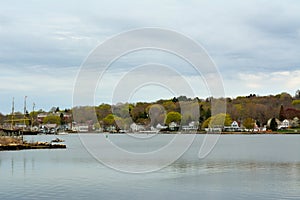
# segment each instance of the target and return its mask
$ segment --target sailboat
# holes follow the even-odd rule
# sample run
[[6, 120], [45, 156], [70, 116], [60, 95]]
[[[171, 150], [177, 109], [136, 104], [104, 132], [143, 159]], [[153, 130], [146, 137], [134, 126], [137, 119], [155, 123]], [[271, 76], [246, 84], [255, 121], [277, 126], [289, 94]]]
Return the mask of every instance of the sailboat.
[[[12, 110], [11, 117], [10, 119], [5, 121], [10, 123], [10, 127], [2, 127], [2, 131], [7, 134], [12, 135], [22, 135], [20, 136], [27, 135], [37, 135], [38, 133], [38, 131], [37, 130], [33, 130], [31, 126], [31, 128], [28, 128], [26, 125], [26, 121], [30, 121], [30, 119], [26, 118], [26, 102], [27, 96], [25, 96], [24, 101], [24, 111], [23, 118], [16, 118], [16, 115], [14, 111], [14, 99], [13, 97], [12, 106]], [[16, 121], [17, 122], [23, 122], [22, 126], [20, 127], [15, 126]]]

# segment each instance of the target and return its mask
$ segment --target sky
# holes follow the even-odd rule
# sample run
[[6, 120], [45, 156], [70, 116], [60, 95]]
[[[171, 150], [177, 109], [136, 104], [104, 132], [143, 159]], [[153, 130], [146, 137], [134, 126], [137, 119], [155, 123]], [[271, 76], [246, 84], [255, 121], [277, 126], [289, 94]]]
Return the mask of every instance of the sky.
[[[225, 96], [232, 97], [254, 94], [263, 95], [278, 94], [284, 92], [294, 95], [296, 90], [300, 88], [300, 1], [294, 0], [246, 0], [242, 1], [234, 0], [223, 1], [219, 0], [199, 0], [181, 1], [171, 0], [121, 1], [88, 0], [84, 1], [68, 0], [63, 1], [53, 0], [32, 0], [22, 1], [13, 0], [0, 2], [0, 113], [7, 113], [11, 111], [12, 98], [14, 97], [16, 110], [23, 111], [24, 96], [27, 96], [27, 106], [30, 111], [34, 101], [36, 109], [50, 110], [54, 106], [62, 109], [72, 107], [74, 86], [82, 65], [91, 53], [97, 46], [118, 34], [135, 29], [150, 27], [172, 30], [184, 35], [198, 42], [206, 51], [215, 64], [222, 78]], [[95, 104], [110, 103], [116, 87], [134, 67], [149, 63], [161, 63], [177, 70], [181, 76], [193, 87], [194, 95], [204, 99], [211, 94], [209, 89], [205, 87], [205, 83], [199, 74], [195, 73], [190, 65], [177, 57], [164, 52], [142, 51], [121, 57], [115, 62], [98, 81], [98, 85], [95, 94]], [[177, 94], [168, 88], [157, 85], [139, 85], [130, 93], [128, 101], [152, 101], [162, 98], [171, 98]], [[143, 80], [147, 75], [147, 70], [143, 71], [138, 70], [139, 74], [131, 73], [132, 79]], [[164, 79], [168, 78], [177, 80], [175, 75], [170, 77], [165, 73], [157, 71], [154, 76]]]

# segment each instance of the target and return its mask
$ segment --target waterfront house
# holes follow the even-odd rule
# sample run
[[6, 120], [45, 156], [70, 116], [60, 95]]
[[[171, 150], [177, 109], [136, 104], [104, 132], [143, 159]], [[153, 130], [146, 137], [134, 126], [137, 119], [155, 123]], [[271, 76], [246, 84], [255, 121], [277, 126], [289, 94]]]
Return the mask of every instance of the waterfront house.
[[187, 125], [183, 125], [182, 128], [183, 131], [194, 131], [198, 129], [198, 123], [197, 123], [194, 121], [191, 122]]
[[175, 131], [179, 130], [179, 125], [175, 122], [171, 122], [169, 125], [169, 130], [171, 131]]
[[156, 129], [161, 130], [165, 130], [169, 127], [168, 126], [164, 126], [160, 124], [157, 124]]
[[45, 118], [49, 115], [46, 113], [39, 113], [37, 116], [37, 120], [39, 123], [43, 123], [44, 118]]
[[239, 127], [239, 125], [237, 121], [233, 121], [230, 126], [224, 126], [224, 131], [233, 132], [239, 132], [243, 130]]
[[132, 123], [130, 126], [130, 130], [133, 132], [137, 132], [146, 130], [144, 129], [146, 128], [142, 125], [136, 124], [137, 123]]
[[290, 125], [290, 124], [289, 120], [286, 119], [284, 120], [279, 124], [278, 123], [278, 128], [279, 130], [283, 129], [287, 129]]

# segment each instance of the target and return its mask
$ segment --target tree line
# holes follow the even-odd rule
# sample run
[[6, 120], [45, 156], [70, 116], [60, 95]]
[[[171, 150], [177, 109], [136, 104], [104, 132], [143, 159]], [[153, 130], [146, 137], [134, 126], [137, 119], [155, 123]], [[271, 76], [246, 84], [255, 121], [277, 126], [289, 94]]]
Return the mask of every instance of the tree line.
[[[155, 126], [159, 124], [164, 125], [168, 125], [172, 122], [179, 124], [186, 125], [195, 120], [202, 128], [207, 127], [212, 120], [217, 120], [217, 118], [212, 118], [211, 109], [211, 101], [215, 99], [211, 97], [205, 99], [195, 98], [190, 98], [183, 96], [167, 99], [162, 99], [155, 102], [120, 103], [113, 105], [103, 103], [97, 106], [89, 106], [77, 107], [70, 109], [64, 109], [68, 113], [76, 113], [75, 120], [79, 123], [85, 123], [88, 121], [100, 127], [116, 126], [119, 129], [128, 129], [130, 124], [133, 123], [149, 126]], [[263, 96], [252, 94], [245, 96], [239, 96], [235, 98], [222, 98], [216, 99], [226, 102], [226, 110], [225, 121], [225, 125], [229, 125], [233, 121], [237, 121], [242, 124], [247, 128], [251, 128], [255, 122], [259, 126], [263, 126], [267, 124], [268, 120], [273, 118], [277, 118], [281, 120], [286, 119], [292, 119], [296, 117], [300, 118], [300, 92], [299, 89], [294, 97], [287, 93], [283, 93], [275, 95]], [[64, 123], [62, 116], [58, 116], [54, 117], [50, 115], [45, 122], [46, 124], [50, 119], [60, 124]], [[0, 121], [3, 122], [8, 117], [0, 114]], [[30, 117], [44, 111], [29, 113]], [[188, 110], [189, 112], [184, 113], [183, 110]], [[194, 116], [198, 116], [196, 120]]]

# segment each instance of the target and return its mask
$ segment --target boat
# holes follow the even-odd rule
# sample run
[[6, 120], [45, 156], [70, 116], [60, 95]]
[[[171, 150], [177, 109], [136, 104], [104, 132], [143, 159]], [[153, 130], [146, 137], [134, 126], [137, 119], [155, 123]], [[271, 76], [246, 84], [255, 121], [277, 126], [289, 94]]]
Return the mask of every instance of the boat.
[[62, 142], [66, 141], [59, 138], [55, 138], [57, 139], [53, 139], [51, 142], [59, 143]]
[[[14, 99], [13, 97], [12, 104], [12, 109], [11, 118], [8, 120], [4, 120], [9, 123], [10, 123], [10, 126], [4, 127], [3, 126], [1, 130], [8, 135], [36, 135], [39, 133], [38, 130], [35, 130], [31, 127], [26, 126], [26, 121], [30, 121], [30, 119], [26, 117], [26, 100], [27, 96], [25, 96], [24, 101], [24, 109], [23, 118], [16, 118], [16, 115], [14, 111]], [[15, 123], [20, 123], [17, 125], [15, 125]]]
[[36, 135], [40, 132], [33, 130], [20, 130], [20, 134], [23, 135]]
[[57, 135], [68, 135], [70, 133], [63, 131], [61, 132], [57, 132]]

